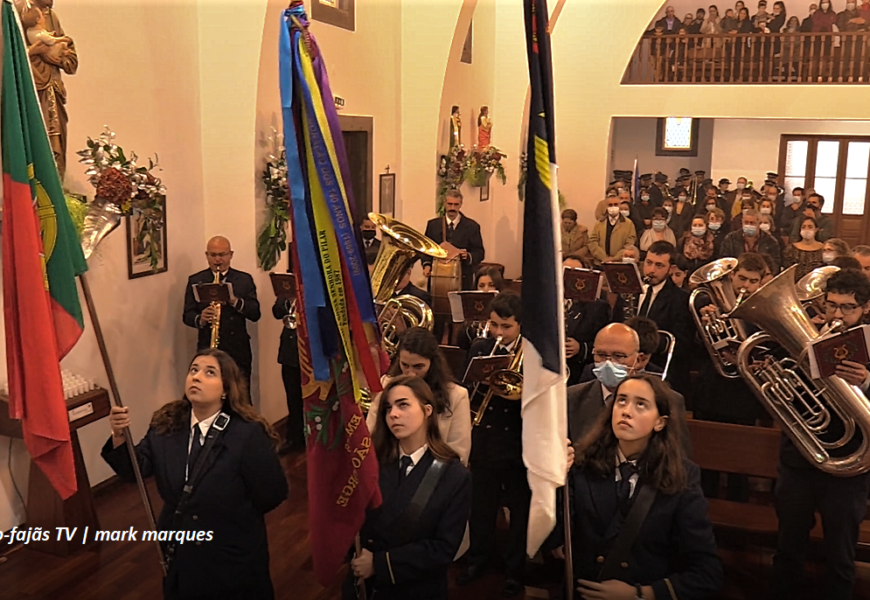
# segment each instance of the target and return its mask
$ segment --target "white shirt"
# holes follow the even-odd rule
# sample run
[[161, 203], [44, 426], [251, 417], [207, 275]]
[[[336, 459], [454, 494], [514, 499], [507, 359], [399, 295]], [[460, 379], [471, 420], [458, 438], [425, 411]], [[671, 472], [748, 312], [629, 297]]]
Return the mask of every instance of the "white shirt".
[[407, 476], [419, 462], [423, 457], [428, 449], [428, 445], [424, 444], [423, 446], [414, 452], [410, 455], [406, 455], [402, 449], [400, 444], [399, 449], [399, 457], [400, 459], [405, 456], [410, 456], [412, 462], [408, 467], [404, 475]]
[[[195, 414], [191, 410], [190, 423], [190, 429], [192, 430], [195, 425], [199, 425], [200, 438], [200, 442], [203, 446], [205, 442], [205, 437], [209, 429], [216, 419], [220, 412], [219, 408], [213, 415], [201, 421], [197, 421]], [[193, 436], [189, 435], [188, 454], [190, 454], [193, 441]]]
[[[645, 292], [639, 296], [638, 301], [638, 310], [643, 306], [647, 293], [652, 293], [651, 299], [649, 305], [649, 310], [651, 310], [654, 303], [658, 294], [663, 288], [667, 281], [667, 276], [662, 282], [654, 286], [650, 286], [648, 285]], [[644, 314], [639, 316], [645, 316]]]
[[[628, 462], [637, 466], [637, 460], [628, 460], [619, 448], [617, 448], [616, 464], [617, 468], [615, 472], [615, 481], [617, 482], [621, 481], [621, 473], [618, 467], [624, 462]], [[639, 473], [634, 473], [629, 479], [630, 488], [629, 497], [633, 496], [637, 483], [639, 477]]]
[[517, 337], [514, 341], [508, 344], [509, 345], [498, 344], [498, 350], [504, 349], [505, 350], [509, 353], [514, 351], [514, 349], [516, 346], [519, 339], [519, 337]]
[[458, 225], [458, 224], [461, 219], [461, 214], [457, 214], [457, 216], [454, 221], [453, 219], [452, 222], [448, 217], [447, 220], [447, 224], [446, 226], [448, 227], [453, 224], [454, 230]]

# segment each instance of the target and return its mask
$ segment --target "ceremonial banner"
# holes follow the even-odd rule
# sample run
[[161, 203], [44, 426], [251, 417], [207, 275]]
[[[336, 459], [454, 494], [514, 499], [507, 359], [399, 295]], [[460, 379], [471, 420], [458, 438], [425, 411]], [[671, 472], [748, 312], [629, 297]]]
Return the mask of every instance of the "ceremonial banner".
[[309, 29], [302, 2], [295, 2], [282, 14], [279, 57], [281, 92], [293, 235], [293, 259], [298, 287], [298, 338], [307, 429], [308, 496], [310, 540], [316, 578], [324, 587], [333, 584], [345, 556], [364, 522], [366, 508], [379, 506], [378, 464], [358, 401], [362, 382], [358, 378], [360, 370], [373, 394], [380, 390], [379, 380], [387, 365], [380, 343], [375, 310], [365, 262], [361, 255], [351, 216], [353, 203], [346, 157], [323, 57]]
[[66, 403], [64, 399], [59, 362], [77, 342], [83, 330], [83, 318], [75, 280], [87, 267], [66, 203], [36, 95], [27, 53], [14, 7], [5, 0], [2, 4], [3, 49], [2, 97], [0, 101], [4, 201], [2, 231], [2, 269], [10, 416], [22, 421], [24, 440], [33, 460], [43, 471], [63, 499], [77, 491]]
[[528, 132], [528, 172], [525, 190], [522, 283], [523, 319], [524, 381], [522, 397], [523, 455], [532, 494], [528, 529], [527, 552], [532, 557], [556, 524], [556, 489], [565, 483], [567, 423], [563, 281], [560, 259], [560, 224], [554, 130], [552, 66], [546, 0], [524, 0], [526, 34], [531, 90]]

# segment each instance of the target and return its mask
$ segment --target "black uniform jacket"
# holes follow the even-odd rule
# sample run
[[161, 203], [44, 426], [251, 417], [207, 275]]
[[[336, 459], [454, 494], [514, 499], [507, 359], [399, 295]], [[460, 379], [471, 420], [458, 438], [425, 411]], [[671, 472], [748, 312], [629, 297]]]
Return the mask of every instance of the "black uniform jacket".
[[[285, 326], [282, 330], [279, 346], [278, 359], [278, 364], [299, 367], [297, 330]], [[281, 320], [290, 313], [291, 302], [285, 299], [280, 298], [276, 298], [272, 311], [274, 318]]]
[[[522, 465], [522, 422], [520, 401], [512, 401], [493, 395], [488, 405], [480, 424], [472, 429], [472, 448], [469, 463], [496, 462], [516, 462]], [[469, 350], [465, 368], [475, 356], [489, 356], [496, 343], [496, 338], [486, 338], [475, 341]], [[470, 398], [471, 402], [478, 405], [489, 387], [484, 384], [479, 386], [476, 398]], [[469, 390], [473, 389], [473, 385], [469, 385]]]
[[577, 341], [581, 346], [580, 353], [567, 360], [567, 366], [571, 369], [570, 383], [579, 380], [584, 365], [589, 361], [595, 337], [600, 329], [610, 323], [611, 308], [607, 302], [600, 300], [589, 302], [575, 302], [569, 311], [565, 312], [566, 328], [566, 338], [571, 338]]
[[[379, 483], [383, 500], [381, 507], [368, 511], [360, 536], [363, 546], [373, 552], [374, 574], [366, 583], [377, 592], [370, 596], [382, 600], [446, 600], [448, 596], [447, 572], [462, 542], [471, 506], [471, 474], [457, 459], [447, 463], [436, 487], [410, 533], [405, 533], [408, 526], [403, 516], [434, 458], [430, 452], [426, 452], [403, 481], [399, 483], [399, 460], [392, 461], [380, 468]], [[344, 598], [356, 599], [351, 580], [345, 584]]]
[[[722, 587], [723, 573], [712, 528], [707, 515], [707, 504], [700, 487], [700, 469], [694, 463], [684, 461], [688, 479], [688, 488], [675, 495], [657, 494], [628, 556], [621, 564], [621, 571], [616, 578], [627, 583], [652, 586], [657, 599], [668, 600], [687, 599], [698, 600], [713, 596]], [[598, 580], [600, 570], [620, 531], [624, 518], [618, 509], [615, 476], [603, 478], [575, 466], [569, 475], [572, 488], [572, 542], [575, 579]], [[563, 538], [563, 512], [560, 508], [556, 528], [548, 541], [548, 546], [558, 546]], [[562, 494], [556, 494], [560, 501]]]
[[[225, 351], [238, 362], [246, 357], [249, 364], [251, 354], [249, 338], [246, 326], [246, 319], [256, 323], [261, 317], [260, 307], [256, 294], [256, 287], [250, 274], [230, 268], [222, 278], [222, 282], [231, 283], [235, 297], [239, 299], [238, 307], [222, 306], [219, 333], [219, 348]], [[198, 317], [209, 304], [202, 302], [197, 302], [193, 292], [193, 284], [213, 283], [214, 275], [210, 269], [206, 269], [189, 277], [186, 288], [183, 316], [184, 324], [198, 329], [198, 349], [209, 348], [211, 329], [209, 326], [198, 328]]]
[[[485, 252], [479, 224], [460, 212], [461, 217], [449, 241], [457, 248], [464, 249], [469, 253], [469, 259], [462, 261], [462, 269], [463, 289], [470, 289], [472, 284], [475, 270], [478, 264], [484, 260]], [[428, 220], [425, 233], [427, 237], [439, 244], [445, 242], [444, 233], [445, 221], [443, 217]], [[421, 262], [424, 266], [432, 263], [432, 258], [424, 257]]]
[[[165, 586], [167, 597], [178, 598], [195, 597], [236, 598], [238, 593], [247, 590], [244, 597], [258, 600], [273, 597], [269, 571], [269, 555], [264, 515], [287, 499], [288, 485], [283, 468], [261, 423], [247, 421], [229, 411], [230, 421], [209, 452], [180, 524], [173, 525], [173, 516], [184, 486], [190, 436], [189, 415], [181, 417], [185, 426], [179, 431], [158, 435], [152, 426], [135, 449], [143, 477], [153, 476], [164, 505], [157, 522], [158, 530], [212, 531], [212, 541], [187, 541], [178, 545]], [[123, 481], [135, 481], [126, 444], [113, 449], [111, 437], [102, 449], [102, 456]]]

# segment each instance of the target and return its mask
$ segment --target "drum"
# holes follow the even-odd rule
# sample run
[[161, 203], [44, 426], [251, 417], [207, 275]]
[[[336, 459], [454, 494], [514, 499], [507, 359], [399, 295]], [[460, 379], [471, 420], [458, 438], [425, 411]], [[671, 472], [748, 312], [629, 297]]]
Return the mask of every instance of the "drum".
[[430, 289], [433, 304], [432, 308], [435, 315], [451, 316], [448, 292], [461, 290], [462, 272], [460, 259], [456, 257], [452, 259], [435, 259], [432, 264], [430, 280]]

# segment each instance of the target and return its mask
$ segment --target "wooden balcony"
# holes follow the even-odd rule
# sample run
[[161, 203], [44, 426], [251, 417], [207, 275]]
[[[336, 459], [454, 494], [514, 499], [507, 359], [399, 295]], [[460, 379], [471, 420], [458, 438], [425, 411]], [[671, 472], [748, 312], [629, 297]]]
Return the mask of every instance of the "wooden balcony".
[[819, 84], [867, 84], [870, 80], [870, 32], [838, 33], [812, 33], [685, 35], [652, 35], [643, 37], [636, 48], [623, 78], [622, 84]]

